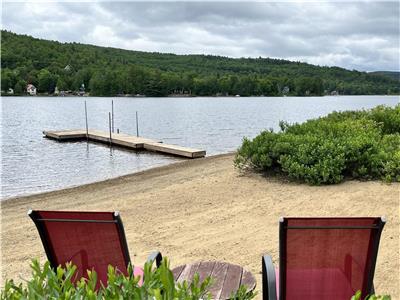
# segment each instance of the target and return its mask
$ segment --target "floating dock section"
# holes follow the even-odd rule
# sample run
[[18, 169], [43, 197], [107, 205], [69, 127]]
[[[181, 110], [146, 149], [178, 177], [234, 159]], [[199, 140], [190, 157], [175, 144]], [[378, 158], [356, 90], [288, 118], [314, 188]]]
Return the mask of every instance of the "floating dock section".
[[112, 133], [96, 130], [89, 130], [88, 133], [84, 130], [63, 130], [61, 131], [42, 131], [45, 137], [60, 141], [85, 140], [85, 139], [97, 142], [106, 143], [112, 145], [116, 145], [132, 149], [143, 149], [179, 156], [190, 158], [198, 158], [206, 156], [206, 150], [201, 150], [168, 144], [165, 144], [160, 141], [139, 137], [121, 133]]

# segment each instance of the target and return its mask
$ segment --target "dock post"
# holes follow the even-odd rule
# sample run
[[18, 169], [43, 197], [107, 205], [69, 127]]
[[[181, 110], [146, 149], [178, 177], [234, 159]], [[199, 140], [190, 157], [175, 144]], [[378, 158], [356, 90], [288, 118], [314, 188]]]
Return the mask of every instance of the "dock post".
[[87, 108], [86, 99], [84, 103], [85, 105], [85, 113], [86, 129], [86, 136], [87, 140], [89, 139], [88, 132], [88, 119], [87, 112]]
[[109, 128], [110, 142], [110, 148], [112, 145], [112, 138], [111, 123], [111, 114], [109, 111]]
[[136, 127], [137, 137], [139, 137], [139, 133], [138, 122], [138, 113], [136, 110]]
[[111, 115], [112, 119], [111, 117], [112, 123], [112, 131], [114, 134], [114, 110], [113, 99], [112, 101], [112, 117]]

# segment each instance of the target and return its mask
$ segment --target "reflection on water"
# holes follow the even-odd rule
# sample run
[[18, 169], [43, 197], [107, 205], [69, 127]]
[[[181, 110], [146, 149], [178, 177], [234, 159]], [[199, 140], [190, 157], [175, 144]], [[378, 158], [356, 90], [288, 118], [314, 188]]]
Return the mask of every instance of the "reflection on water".
[[[183, 159], [144, 151], [136, 151], [119, 148], [110, 148], [102, 144], [82, 142], [70, 142], [60, 143], [42, 137], [42, 130], [80, 129], [85, 128], [84, 100], [87, 100], [89, 128], [108, 131], [108, 113], [111, 109], [111, 98], [90, 98], [68, 97], [64, 98], [20, 97], [5, 97], [1, 99], [2, 111], [2, 173], [1, 178], [2, 198], [53, 190], [106, 179], [182, 160]], [[270, 128], [278, 129], [278, 121], [299, 122], [326, 114], [334, 110], [347, 110], [373, 107], [380, 104], [395, 105], [400, 101], [397, 96], [341, 96], [337, 97], [271, 98], [265, 97], [241, 98], [114, 98], [115, 129], [128, 134], [136, 135], [136, 126], [135, 115], [138, 110], [140, 135], [174, 144], [207, 150], [207, 155], [211, 155], [236, 150], [244, 136], [253, 137], [263, 130]]]

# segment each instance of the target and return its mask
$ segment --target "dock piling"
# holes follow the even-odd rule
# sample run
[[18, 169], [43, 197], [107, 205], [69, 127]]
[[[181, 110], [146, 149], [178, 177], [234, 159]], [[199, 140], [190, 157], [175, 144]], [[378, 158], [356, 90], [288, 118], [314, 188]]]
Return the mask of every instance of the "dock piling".
[[112, 119], [111, 117], [112, 123], [112, 131], [114, 134], [114, 108], [113, 99], [112, 101]]
[[136, 110], [136, 129], [137, 137], [139, 137], [139, 133], [138, 122], [138, 113]]
[[112, 145], [112, 138], [111, 123], [111, 114], [109, 111], [109, 136], [110, 148]]
[[88, 131], [88, 120], [87, 111], [87, 107], [86, 100], [84, 101], [85, 107], [85, 113], [86, 129], [86, 135], [87, 141], [89, 140]]

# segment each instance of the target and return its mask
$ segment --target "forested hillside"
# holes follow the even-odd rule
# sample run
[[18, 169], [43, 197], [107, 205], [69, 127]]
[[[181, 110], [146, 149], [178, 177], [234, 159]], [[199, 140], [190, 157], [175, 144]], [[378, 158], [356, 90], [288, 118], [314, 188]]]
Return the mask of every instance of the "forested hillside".
[[400, 82], [400, 72], [388, 71], [377, 71], [375, 72], [371, 72], [370, 74], [378, 75], [382, 75], [390, 77]]
[[336, 67], [321, 67], [299, 62], [266, 58], [242, 58], [236, 59], [218, 56], [202, 55], [179, 55], [133, 51], [74, 43], [63, 43], [38, 39], [24, 35], [19, 35], [6, 31], [1, 31], [1, 88], [4, 92], [13, 87], [15, 94], [23, 94], [27, 83], [35, 85], [40, 93], [53, 93], [55, 89], [77, 91], [83, 84], [86, 92], [94, 96], [111, 96], [119, 94], [139, 94], [149, 96], [164, 96], [174, 94], [197, 95], [236, 95], [247, 96], [254, 95], [279, 96], [283, 94], [300, 96], [309, 95], [321, 95], [334, 93], [354, 95], [363, 94], [398, 94], [400, 90], [398, 81], [388, 76], [348, 70]]

